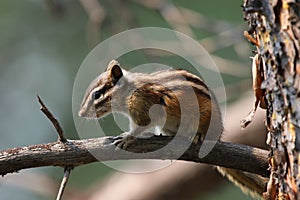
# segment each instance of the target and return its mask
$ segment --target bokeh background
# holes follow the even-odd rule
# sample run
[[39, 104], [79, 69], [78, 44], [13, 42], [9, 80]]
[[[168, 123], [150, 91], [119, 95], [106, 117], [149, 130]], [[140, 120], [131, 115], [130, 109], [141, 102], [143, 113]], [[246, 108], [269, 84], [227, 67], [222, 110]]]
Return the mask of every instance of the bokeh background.
[[[36, 94], [40, 95], [46, 104], [59, 120], [68, 138], [73, 139], [78, 139], [72, 117], [72, 89], [77, 70], [86, 56], [95, 45], [113, 35], [132, 28], [148, 26], [155, 27], [165, 27], [182, 32], [194, 38], [209, 52], [220, 69], [226, 85], [228, 104], [237, 101], [242, 94], [251, 88], [251, 61], [249, 57], [253, 48], [243, 37], [243, 31], [248, 28], [243, 19], [241, 6], [243, 2], [239, 0], [220, 1], [216, 0], [189, 1], [181, 0], [125, 0], [98, 0], [1, 0], [0, 5], [0, 141], [0, 150], [15, 147], [55, 141], [57, 137], [52, 125], [40, 111], [36, 98]], [[63, 173], [63, 169], [58, 167], [44, 167], [36, 169], [23, 170], [16, 174], [8, 175], [0, 179], [0, 199], [54, 199], [56, 195]], [[77, 167], [73, 170], [66, 189], [65, 199], [92, 199], [100, 189], [107, 185], [113, 185], [122, 179], [122, 175], [112, 178], [116, 172], [108, 167], [100, 163], [96, 163]], [[210, 200], [225, 199], [252, 199], [230, 183], [217, 178], [218, 184], [209, 181], [209, 176], [200, 181], [211, 185], [207, 192], [195, 193], [192, 199], [206, 199]], [[129, 66], [148, 61], [162, 63], [167, 60], [175, 65], [178, 61], [163, 54], [144, 52], [138, 52], [129, 55], [122, 61]], [[129, 185], [125, 185], [132, 192], [135, 188]], [[249, 110], [245, 109], [243, 113], [247, 114]]]

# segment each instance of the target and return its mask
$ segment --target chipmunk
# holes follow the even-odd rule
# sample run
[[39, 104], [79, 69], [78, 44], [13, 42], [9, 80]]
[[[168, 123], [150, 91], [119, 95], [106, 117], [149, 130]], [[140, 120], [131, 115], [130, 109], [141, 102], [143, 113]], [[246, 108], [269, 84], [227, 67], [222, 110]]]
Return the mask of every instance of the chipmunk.
[[[89, 118], [101, 118], [113, 112], [120, 112], [124, 114], [129, 118], [130, 126], [129, 132], [118, 142], [118, 146], [122, 148], [133, 142], [135, 137], [137, 137], [150, 128], [159, 126], [163, 134], [174, 136], [180, 128], [184, 131], [188, 138], [192, 137], [193, 142], [197, 143], [203, 140], [208, 132], [222, 133], [223, 127], [221, 113], [216, 98], [208, 87], [201, 78], [187, 71], [178, 69], [171, 69], [154, 72], [149, 74], [141, 73], [132, 73], [122, 68], [116, 60], [112, 60], [104, 72], [93, 81], [87, 89], [78, 114], [82, 117]], [[231, 174], [231, 179], [238, 180], [233, 182], [248, 186], [245, 181], [250, 182], [250, 189], [255, 190], [264, 189], [264, 185], [253, 182], [246, 177], [239, 178], [241, 171], [221, 168], [221, 171]]]
[[[122, 140], [122, 146], [130, 143], [140, 134], [153, 127], [160, 126], [162, 134], [167, 135], [174, 136], [180, 127], [186, 133], [194, 132], [195, 137], [193, 141], [203, 140], [210, 124], [213, 123], [213, 128], [215, 132], [222, 133], [222, 123], [221, 114], [216, 99], [202, 79], [184, 70], [169, 69], [148, 74], [140, 73], [133, 73], [122, 69], [117, 61], [113, 60], [109, 64], [105, 72], [93, 81], [87, 89], [79, 112], [79, 116], [89, 118], [100, 118], [112, 112], [120, 112], [128, 116], [130, 123], [130, 130], [126, 137]], [[154, 109], [156, 104], [160, 106]]]

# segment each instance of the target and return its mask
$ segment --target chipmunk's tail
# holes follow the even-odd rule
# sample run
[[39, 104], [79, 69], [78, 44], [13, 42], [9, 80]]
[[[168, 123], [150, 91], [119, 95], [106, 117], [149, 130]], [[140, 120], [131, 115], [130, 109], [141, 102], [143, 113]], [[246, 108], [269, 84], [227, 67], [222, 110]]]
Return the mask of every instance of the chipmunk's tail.
[[262, 199], [263, 192], [267, 191], [266, 190], [266, 186], [269, 179], [256, 174], [246, 172], [238, 170], [221, 167], [217, 167], [218, 171], [224, 176], [228, 178], [228, 179], [239, 187], [241, 188], [244, 193], [249, 194], [256, 199]]

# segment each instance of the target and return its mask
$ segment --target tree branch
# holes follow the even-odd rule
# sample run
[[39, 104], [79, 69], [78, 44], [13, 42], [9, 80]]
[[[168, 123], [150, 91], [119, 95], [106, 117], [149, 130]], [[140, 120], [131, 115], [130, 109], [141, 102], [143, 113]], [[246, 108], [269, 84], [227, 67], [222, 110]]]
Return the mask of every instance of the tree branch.
[[[46, 166], [77, 166], [99, 161], [92, 155], [96, 155], [100, 161], [138, 159], [177, 159], [177, 149], [180, 149], [180, 144], [187, 140], [181, 137], [175, 138], [164, 136], [154, 136], [150, 138], [138, 138], [135, 142], [129, 146], [126, 151], [116, 148], [114, 144], [114, 137], [105, 137], [81, 140], [70, 140], [66, 143], [56, 142], [45, 144], [41, 144], [16, 148], [0, 151], [0, 175], [16, 172], [22, 169]], [[261, 175], [265, 177], [269, 176], [268, 167], [268, 151], [248, 146], [223, 142], [217, 142], [211, 152], [205, 157], [200, 159], [198, 156], [198, 150], [201, 144], [191, 146], [179, 159], [189, 161], [205, 163], [225, 167], [237, 169]], [[171, 143], [169, 148], [165, 147], [172, 139], [177, 141]], [[164, 146], [164, 152], [154, 151]], [[152, 152], [146, 154], [143, 152]], [[134, 154], [130, 152], [135, 152]]]
[[66, 143], [67, 141], [67, 140], [64, 135], [63, 130], [60, 125], [58, 121], [49, 110], [45, 105], [43, 101], [41, 99], [39, 95], [37, 95], [38, 102], [39, 102], [41, 106], [40, 109], [46, 116], [51, 122], [56, 130], [58, 135], [58, 140], [63, 143]]
[[64, 190], [68, 181], [71, 171], [73, 168], [73, 166], [68, 166], [66, 167], [65, 167], [64, 171], [64, 175], [59, 189], [56, 200], [61, 200], [62, 198], [63, 192], [64, 194]]

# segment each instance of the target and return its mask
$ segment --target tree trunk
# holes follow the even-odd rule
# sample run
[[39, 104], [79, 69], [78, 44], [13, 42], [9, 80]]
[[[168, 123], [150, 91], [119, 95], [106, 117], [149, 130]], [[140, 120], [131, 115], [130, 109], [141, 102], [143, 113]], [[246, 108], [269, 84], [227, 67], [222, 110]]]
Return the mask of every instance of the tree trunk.
[[266, 123], [268, 130], [268, 137], [267, 142], [270, 147], [270, 157], [271, 173], [268, 185], [267, 190], [264, 194], [264, 199], [300, 199], [300, 119], [300, 54], [300, 22], [299, 18], [300, 14], [300, 0], [246, 0], [243, 6], [245, 20], [247, 20], [250, 28], [245, 34], [249, 40], [256, 45], [259, 60], [257, 68], [261, 75], [255, 79], [263, 79], [260, 88], [263, 93], [261, 98], [266, 100], [267, 108], [266, 119]]

